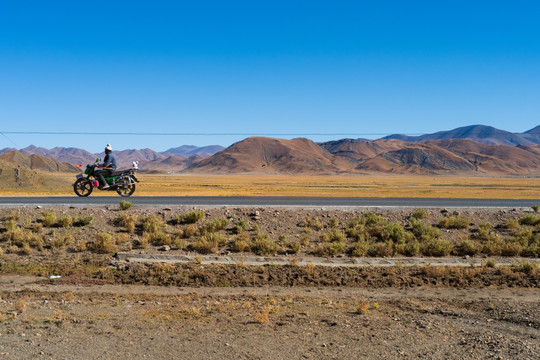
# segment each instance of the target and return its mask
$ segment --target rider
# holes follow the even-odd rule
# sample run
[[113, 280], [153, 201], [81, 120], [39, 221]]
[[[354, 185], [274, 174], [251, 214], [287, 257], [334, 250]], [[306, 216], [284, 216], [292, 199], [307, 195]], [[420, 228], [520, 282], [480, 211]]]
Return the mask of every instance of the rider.
[[112, 148], [109, 143], [105, 148], [105, 157], [102, 164], [100, 164], [102, 170], [98, 172], [98, 176], [102, 185], [103, 183], [102, 189], [106, 189], [110, 187], [106, 181], [104, 175], [111, 175], [116, 169], [116, 159], [112, 152]]

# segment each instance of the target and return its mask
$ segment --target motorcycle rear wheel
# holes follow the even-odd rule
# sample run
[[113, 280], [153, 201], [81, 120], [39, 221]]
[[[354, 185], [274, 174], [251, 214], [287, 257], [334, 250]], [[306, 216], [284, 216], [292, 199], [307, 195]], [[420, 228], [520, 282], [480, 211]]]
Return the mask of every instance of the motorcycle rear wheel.
[[133, 183], [130, 184], [118, 185], [116, 189], [117, 193], [121, 196], [124, 197], [128, 197], [132, 195], [134, 193], [135, 189], [135, 184]]
[[91, 181], [86, 178], [79, 178], [74, 184], [73, 186], [75, 194], [80, 197], [85, 197], [89, 196], [92, 192], [93, 191], [93, 187], [91, 183]]

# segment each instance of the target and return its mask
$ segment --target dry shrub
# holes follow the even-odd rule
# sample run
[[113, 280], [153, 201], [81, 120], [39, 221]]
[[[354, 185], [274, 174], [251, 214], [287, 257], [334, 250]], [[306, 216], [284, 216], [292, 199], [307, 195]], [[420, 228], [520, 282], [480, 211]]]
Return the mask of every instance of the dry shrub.
[[5, 220], [4, 227], [5, 227], [7, 231], [12, 231], [19, 228], [16, 220], [11, 219], [6, 221]]
[[363, 241], [356, 241], [350, 250], [350, 254], [353, 256], [359, 257], [363, 257], [367, 255], [370, 246], [367, 242]]
[[200, 228], [200, 230], [201, 234], [212, 233], [222, 230], [223, 230], [230, 224], [229, 220], [223, 217], [217, 219], [211, 220], [203, 224]]
[[39, 234], [41, 233], [43, 228], [43, 224], [41, 223], [37, 223], [37, 222], [32, 224], [32, 231], [37, 234]]
[[190, 245], [191, 249], [192, 249], [197, 252], [202, 254], [217, 253], [219, 244], [217, 240], [208, 236], [204, 235], [199, 239], [192, 244]]
[[345, 242], [346, 240], [346, 236], [344, 232], [338, 229], [332, 228], [332, 229], [324, 233], [320, 236], [320, 240], [324, 242]]
[[314, 274], [315, 272], [315, 268], [314, 264], [310, 263], [308, 263], [303, 267], [304, 273], [305, 275], [310, 276]]
[[133, 214], [121, 214], [114, 219], [114, 224], [125, 228], [128, 233], [134, 233], [136, 225], [137, 220], [137, 216]]
[[251, 245], [251, 249], [255, 254], [260, 255], [266, 255], [276, 253], [280, 248], [274, 241], [269, 238], [268, 234], [261, 233], [257, 235], [254, 241]]
[[74, 221], [73, 222], [73, 226], [80, 227], [86, 226], [90, 224], [91, 224], [94, 218], [93, 216], [85, 216], [83, 217], [75, 217]]
[[148, 233], [144, 232], [146, 233], [143, 233], [143, 238], [146, 237], [149, 243], [150, 243], [155, 246], [168, 245], [172, 243], [171, 237], [167, 234], [162, 232]]
[[367, 314], [367, 312], [369, 308], [369, 303], [365, 298], [364, 300], [357, 302], [356, 306], [355, 307], [355, 313], [358, 314], [363, 315]]
[[57, 220], [57, 217], [55, 213], [50, 211], [42, 214], [41, 221], [45, 227], [51, 227], [55, 225]]
[[470, 224], [470, 220], [469, 220], [465, 218], [460, 215], [456, 215], [454, 216], [446, 217], [439, 220], [438, 226], [442, 228], [449, 229], [464, 229], [468, 228]]
[[268, 323], [269, 319], [269, 315], [272, 309], [272, 307], [270, 304], [266, 304], [263, 308], [258, 311], [255, 311], [253, 315], [254, 317], [255, 322], [259, 324], [264, 324]]
[[300, 252], [302, 244], [298, 241], [289, 241], [288, 243], [287, 241], [287, 246], [291, 251], [292, 253], [296, 254]]
[[127, 210], [133, 207], [133, 203], [130, 202], [125, 200], [121, 200], [119, 204], [119, 209], [122, 210]]
[[176, 223], [179, 224], [194, 224], [200, 220], [205, 217], [205, 212], [201, 210], [194, 210], [196, 211], [186, 212], [188, 213], [178, 214], [176, 217]]
[[316, 248], [312, 251], [313, 254], [319, 256], [332, 256], [343, 253], [344, 249], [344, 244], [340, 242], [333, 242], [329, 243], [322, 243], [318, 244]]
[[416, 219], [419, 220], [426, 218], [428, 214], [427, 210], [422, 208], [417, 208], [419, 209], [415, 209], [411, 216], [411, 217]]
[[392, 241], [387, 241], [385, 242], [378, 242], [371, 245], [367, 253], [368, 256], [375, 257], [389, 257], [393, 255], [394, 253], [394, 245]]
[[118, 233], [117, 235], [116, 233], [114, 237], [116, 245], [121, 245], [127, 243], [129, 240], [129, 235], [125, 233]]
[[467, 240], [468, 239], [461, 241], [456, 249], [457, 255], [463, 256], [466, 255], [473, 256], [478, 254], [482, 249], [481, 245], [478, 244], [473, 241]]
[[101, 232], [103, 233], [98, 233], [94, 242], [87, 244], [88, 248], [93, 251], [97, 253], [113, 253], [117, 251], [117, 248], [112, 235], [107, 233]]
[[160, 217], [153, 215], [143, 218], [142, 223], [143, 229], [145, 232], [152, 233], [157, 233], [163, 231], [165, 225], [163, 221]]
[[57, 222], [57, 226], [65, 228], [71, 226], [73, 222], [73, 218], [70, 216], [65, 216], [60, 218], [59, 218]]
[[20, 220], [20, 213], [15, 210], [11, 210], [9, 214], [4, 217], [4, 220]]
[[312, 218], [314, 217], [306, 216], [305, 221], [305, 226], [306, 228], [310, 228], [319, 231], [317, 230], [321, 230], [323, 227], [323, 225], [318, 217]]
[[447, 256], [452, 252], [453, 246], [451, 242], [447, 240], [434, 240], [422, 245], [421, 250], [423, 255], [427, 256], [431, 256], [438, 257]]
[[23, 313], [25, 312], [27, 308], [27, 304], [25, 300], [23, 299], [19, 299], [15, 304], [15, 310], [19, 313]]
[[183, 230], [182, 237], [185, 238], [190, 238], [194, 236], [198, 233], [198, 228], [196, 225], [192, 224], [191, 224], [183, 227], [182, 232]]
[[417, 240], [422, 242], [427, 241], [431, 241], [440, 238], [441, 234], [439, 229], [429, 225], [424, 224], [423, 222], [414, 218], [411, 218], [412, 232]]
[[231, 246], [232, 244], [232, 247], [233, 251], [240, 252], [250, 251], [251, 246], [250, 241], [250, 237], [248, 233], [246, 232], [240, 232], [233, 240]]

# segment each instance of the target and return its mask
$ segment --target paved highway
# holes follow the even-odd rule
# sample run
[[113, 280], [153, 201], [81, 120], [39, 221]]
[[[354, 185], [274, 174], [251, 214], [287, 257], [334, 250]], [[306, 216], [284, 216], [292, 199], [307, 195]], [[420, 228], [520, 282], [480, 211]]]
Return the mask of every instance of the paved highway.
[[[424, 198], [334, 198], [312, 197], [185, 197], [166, 196], [162, 197], [156, 196], [135, 196], [125, 199], [136, 205], [163, 206], [262, 206], [289, 207], [293, 206], [308, 207], [410, 207], [455, 208], [471, 207], [492, 208], [508, 208], [529, 207], [533, 205], [540, 205], [540, 199], [527, 200], [519, 199], [456, 199]], [[123, 198], [116, 196], [91, 196], [87, 198], [81, 198], [74, 196], [60, 196], [56, 197], [0, 197], [0, 206], [74, 206], [78, 207], [85, 206], [98, 206], [117, 205]]]

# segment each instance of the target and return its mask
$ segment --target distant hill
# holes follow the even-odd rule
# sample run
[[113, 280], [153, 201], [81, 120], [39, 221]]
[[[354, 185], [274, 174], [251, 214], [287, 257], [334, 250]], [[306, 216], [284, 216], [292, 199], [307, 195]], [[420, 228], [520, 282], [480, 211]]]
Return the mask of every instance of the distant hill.
[[260, 137], [252, 137], [239, 142], [224, 150], [206, 159], [200, 161], [188, 167], [184, 172], [211, 173], [242, 173], [281, 174], [337, 174], [374, 173], [409, 174], [473, 174], [496, 175], [519, 175], [540, 173], [540, 146], [533, 145], [525, 146], [488, 145], [466, 139], [433, 140], [418, 143], [392, 139], [381, 139], [373, 141], [346, 139], [316, 144], [307, 139], [286, 140]]
[[431, 134], [427, 134], [418, 136], [411, 136], [396, 134], [385, 137], [384, 139], [397, 139], [409, 142], [421, 142], [431, 140], [454, 139], [470, 139], [482, 143], [490, 145], [506, 145], [510, 146], [540, 144], [540, 129], [536, 128], [530, 130], [522, 134], [516, 133], [512, 133], [489, 126], [479, 125], [473, 125], [458, 128], [447, 131], [442, 131]]
[[[112, 150], [117, 159], [117, 166], [120, 168], [126, 168], [131, 167], [133, 161], [137, 161], [144, 163], [166, 159], [172, 155], [180, 155], [188, 158], [194, 155], [200, 156], [204, 158], [224, 149], [224, 147], [217, 145], [198, 147], [190, 145], [185, 145], [177, 148], [173, 148], [161, 153], [148, 148], [144, 149], [140, 149]], [[74, 165], [79, 164], [93, 164], [98, 157], [104, 158], [105, 154], [101, 153], [93, 154], [83, 149], [70, 147], [56, 147], [52, 149], [48, 149], [32, 145], [18, 151], [24, 154], [30, 155], [34, 154], [53, 158], [60, 162], [66, 162]], [[0, 154], [17, 150], [13, 148], [0, 149]], [[186, 163], [191, 164], [191, 162]]]
[[248, 172], [252, 173], [291, 174], [328, 174], [339, 173], [352, 168], [352, 161], [334, 156], [310, 140], [303, 138], [298, 138], [290, 140], [261, 137], [251, 137], [234, 144], [228, 148], [190, 166], [186, 171], [193, 172], [216, 173], [241, 173]]
[[38, 170], [50, 172], [78, 172], [76, 167], [68, 163], [62, 163], [52, 158], [40, 155], [33, 154], [31, 155], [24, 154], [18, 151], [5, 152], [7, 153], [0, 154], [0, 159], [22, 167], [25, 167], [34, 170]]
[[186, 157], [189, 157], [193, 155], [200, 155], [204, 157], [208, 157], [226, 148], [220, 145], [211, 145], [207, 146], [199, 147], [192, 145], [183, 145], [175, 148], [171, 148], [161, 153], [163, 155], [173, 154], [182, 155]]
[[39, 171], [35, 171], [23, 166], [19, 166], [9, 162], [0, 159], [0, 190], [22, 190], [26, 189], [31, 190], [35, 190], [52, 191], [69, 189], [73, 185], [71, 181], [61, 178]]
[[157, 173], [180, 172], [195, 163], [200, 161], [205, 158], [200, 155], [193, 155], [187, 158], [181, 155], [171, 155], [168, 157], [146, 162], [140, 164], [140, 172]]

